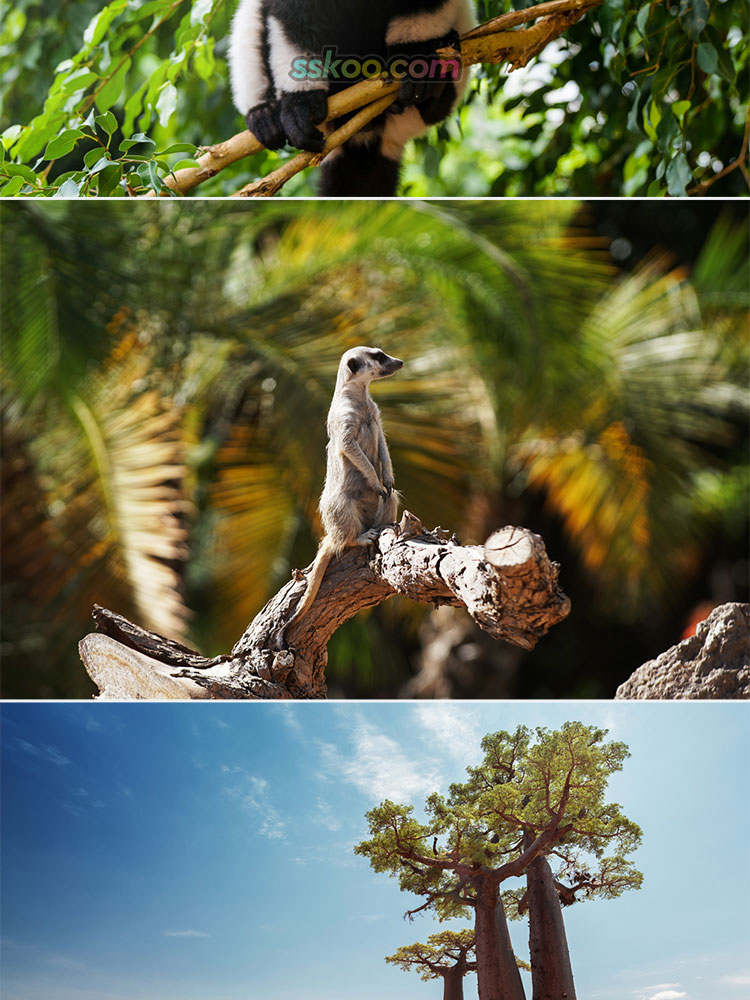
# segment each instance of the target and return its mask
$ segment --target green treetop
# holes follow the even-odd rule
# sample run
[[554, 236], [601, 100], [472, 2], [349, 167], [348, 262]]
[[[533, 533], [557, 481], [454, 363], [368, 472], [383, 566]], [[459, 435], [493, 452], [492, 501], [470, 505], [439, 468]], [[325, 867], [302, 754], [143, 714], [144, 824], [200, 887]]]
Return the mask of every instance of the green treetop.
[[559, 730], [517, 728], [514, 733], [502, 732], [487, 735], [481, 744], [485, 755], [479, 766], [468, 768], [468, 781], [450, 786], [448, 797], [433, 793], [426, 802], [426, 824], [413, 817], [413, 807], [385, 801], [367, 814], [371, 838], [354, 847], [356, 853], [368, 857], [373, 868], [398, 877], [401, 888], [426, 898], [425, 903], [412, 912], [432, 907], [444, 918], [473, 908], [475, 919], [478, 981], [482, 1000], [516, 1000], [524, 995], [510, 944], [504, 904], [510, 904], [512, 917], [525, 907], [523, 895], [510, 881], [525, 876], [537, 858], [552, 858], [558, 871], [550, 874], [572, 898], [615, 897], [628, 888], [639, 888], [642, 876], [625, 857], [640, 844], [641, 829], [623, 814], [618, 804], [604, 801], [608, 777], [620, 770], [629, 753], [624, 743], [605, 742], [607, 731], [568, 722]]

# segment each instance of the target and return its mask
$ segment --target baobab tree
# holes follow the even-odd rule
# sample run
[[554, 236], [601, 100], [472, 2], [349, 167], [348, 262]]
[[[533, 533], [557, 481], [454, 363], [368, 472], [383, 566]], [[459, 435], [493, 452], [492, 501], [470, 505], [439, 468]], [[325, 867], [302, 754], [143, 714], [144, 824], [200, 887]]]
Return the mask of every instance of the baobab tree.
[[[414, 819], [412, 806], [385, 801], [367, 813], [371, 837], [355, 847], [355, 852], [368, 858], [373, 868], [398, 878], [401, 888], [426, 898], [410, 915], [432, 907], [442, 918], [473, 910], [478, 984], [480, 1000], [526, 1000], [507, 927], [506, 906], [509, 902], [519, 916], [528, 909], [532, 931], [532, 977], [535, 1000], [561, 995], [553, 984], [563, 980], [570, 1000], [575, 996], [560, 908], [558, 883], [575, 898], [599, 895], [612, 898], [628, 888], [638, 888], [642, 877], [625, 857], [638, 846], [642, 831], [622, 813], [619, 804], [605, 802], [606, 783], [630, 753], [622, 742], [605, 742], [606, 730], [568, 722], [558, 731], [518, 727], [514, 733], [502, 732], [487, 735], [482, 742], [484, 757], [479, 767], [469, 767], [467, 782], [451, 785], [447, 796], [432, 794], [425, 803], [426, 824]], [[513, 882], [532, 871], [525, 895], [514, 892]], [[562, 875], [581, 876], [574, 885], [566, 886]], [[560, 869], [555, 880], [548, 860], [551, 856]]]

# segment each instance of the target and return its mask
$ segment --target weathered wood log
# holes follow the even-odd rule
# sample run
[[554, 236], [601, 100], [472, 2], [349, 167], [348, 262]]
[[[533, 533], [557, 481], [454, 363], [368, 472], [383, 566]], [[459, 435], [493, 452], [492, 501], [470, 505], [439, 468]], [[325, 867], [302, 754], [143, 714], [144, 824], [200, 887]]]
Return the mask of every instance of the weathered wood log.
[[306, 577], [299, 571], [262, 609], [228, 655], [209, 659], [173, 641], [140, 628], [113, 612], [96, 606], [93, 616], [101, 633], [85, 637], [79, 645], [81, 659], [104, 699], [168, 698], [320, 698], [326, 695], [327, 642], [336, 630], [361, 609], [376, 605], [398, 592], [420, 603], [464, 607], [486, 633], [530, 650], [545, 633], [569, 613], [571, 603], [558, 586], [558, 564], [549, 561], [542, 539], [525, 528], [506, 527], [496, 531], [483, 546], [463, 546], [443, 528], [426, 531], [419, 519], [405, 511], [400, 524], [386, 527], [373, 547], [349, 549], [330, 564], [310, 613], [287, 630], [288, 649], [279, 649], [277, 637], [306, 590]]

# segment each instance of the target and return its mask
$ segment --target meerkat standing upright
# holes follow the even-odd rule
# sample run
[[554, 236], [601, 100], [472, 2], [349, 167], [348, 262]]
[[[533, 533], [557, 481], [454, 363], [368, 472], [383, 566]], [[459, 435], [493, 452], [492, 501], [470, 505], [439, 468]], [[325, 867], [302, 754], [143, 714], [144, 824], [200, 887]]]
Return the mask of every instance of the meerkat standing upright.
[[319, 506], [325, 533], [308, 576], [307, 588], [292, 617], [279, 634], [282, 646], [286, 629], [305, 615], [314, 601], [329, 562], [347, 547], [369, 544], [376, 540], [381, 529], [396, 520], [399, 496], [394, 490], [394, 477], [379, 410], [369, 393], [370, 381], [391, 376], [403, 366], [403, 362], [377, 349], [357, 346], [342, 356], [327, 421], [328, 434], [326, 479]]

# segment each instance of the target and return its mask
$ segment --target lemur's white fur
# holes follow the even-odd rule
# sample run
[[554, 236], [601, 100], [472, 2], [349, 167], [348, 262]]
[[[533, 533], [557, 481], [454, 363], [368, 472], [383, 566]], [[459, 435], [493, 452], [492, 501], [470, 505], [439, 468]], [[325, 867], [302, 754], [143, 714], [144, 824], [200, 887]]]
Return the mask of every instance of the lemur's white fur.
[[455, 27], [456, 11], [456, 2], [448, 2], [442, 8], [433, 12], [394, 18], [389, 22], [386, 38], [386, 44], [391, 45], [401, 42], [411, 42], [444, 36]]
[[261, 45], [264, 27], [263, 23], [262, 0], [241, 0], [234, 15], [230, 36], [229, 53], [230, 80], [234, 104], [243, 116], [263, 100], [268, 84], [263, 68]]
[[[295, 60], [320, 57], [321, 53], [305, 52], [289, 38], [295, 31], [287, 24], [288, 32], [281, 20], [265, 11], [263, 0], [240, 0], [233, 22], [229, 50], [231, 84], [234, 103], [244, 117], [267, 100], [289, 95], [329, 90], [326, 79], [294, 79], [290, 71]], [[473, 0], [445, 0], [435, 11], [397, 15], [387, 24], [385, 42], [389, 47], [434, 41], [455, 30], [460, 36], [474, 25]], [[387, 112], [371, 126], [348, 140], [353, 147], [369, 146], [397, 165], [400, 160], [405, 146], [409, 140], [424, 133], [429, 128], [417, 106], [409, 105], [399, 114]], [[456, 91], [453, 108], [458, 104], [467, 83], [468, 70], [464, 69], [460, 80], [452, 80]], [[338, 163], [346, 148], [329, 153], [324, 169]], [[342, 4], [341, 19], [346, 18], [348, 8], [344, 0], [330, 0]], [[402, 9], [408, 10], [410, 3], [404, 2]], [[351, 17], [357, 18], [356, 9], [352, 9]], [[268, 47], [262, 47], [264, 36]], [[374, 4], [379, 0], [363, 0]]]
[[270, 50], [269, 59], [273, 82], [277, 92], [298, 92], [318, 89], [327, 90], [326, 81], [320, 81], [304, 79], [297, 80], [290, 75], [293, 62], [300, 57], [310, 59], [314, 54], [305, 51], [294, 45], [288, 38], [282, 25], [274, 16], [268, 17], [269, 46]]
[[[390, 22], [387, 38], [388, 44], [416, 41], [427, 38], [443, 36], [453, 29], [461, 35], [469, 31], [474, 25], [475, 21], [470, 3], [461, 2], [447, 5], [443, 10], [413, 18], [395, 18]], [[386, 117], [380, 149], [384, 155], [395, 161], [400, 161], [406, 144], [412, 139], [426, 132], [429, 127], [425, 124], [416, 108], [410, 106], [400, 115]], [[454, 81], [457, 95], [452, 108], [457, 106], [468, 84], [468, 67], [464, 67], [460, 79]]]

